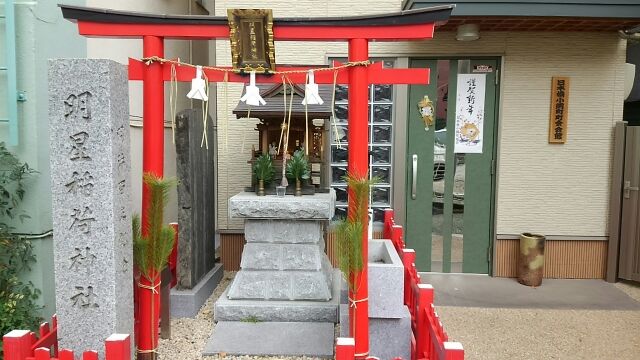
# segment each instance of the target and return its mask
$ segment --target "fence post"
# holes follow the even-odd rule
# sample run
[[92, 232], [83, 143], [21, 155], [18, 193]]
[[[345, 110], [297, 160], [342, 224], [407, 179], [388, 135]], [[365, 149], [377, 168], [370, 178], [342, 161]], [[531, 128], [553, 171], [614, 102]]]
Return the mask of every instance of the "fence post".
[[443, 360], [464, 360], [464, 352], [462, 344], [459, 342], [445, 342], [444, 345], [445, 355], [445, 359]]
[[34, 359], [37, 360], [51, 360], [51, 351], [49, 348], [41, 347], [34, 350]]
[[393, 225], [391, 228], [391, 238], [397, 252], [401, 255], [400, 253], [405, 246], [403, 238], [403, 229], [401, 225]]
[[350, 338], [338, 337], [336, 343], [336, 360], [353, 360], [355, 357], [355, 342], [354, 338]]
[[[406, 248], [402, 250], [401, 259], [403, 263], [404, 267], [404, 304], [408, 306], [412, 306], [411, 297], [411, 290], [412, 292], [411, 281], [412, 277], [410, 273], [411, 266], [415, 261], [416, 255], [415, 250]], [[410, 309], [413, 313], [414, 309]]]
[[25, 360], [26, 356], [31, 356], [31, 335], [30, 331], [26, 330], [14, 330], [3, 336], [3, 348], [5, 360]]
[[59, 351], [59, 360], [75, 360], [75, 357], [73, 351], [67, 349], [63, 349]]
[[418, 302], [416, 312], [416, 332], [415, 336], [416, 340], [416, 350], [417, 358], [421, 358], [424, 357], [425, 352], [430, 352], [431, 348], [431, 342], [428, 324], [426, 317], [427, 309], [430, 309], [433, 302], [433, 294], [434, 290], [431, 284], [418, 284]]
[[82, 356], [82, 360], [99, 360], [98, 354], [97, 351], [91, 350], [87, 351], [85, 351]]
[[394, 221], [394, 210], [389, 208], [388, 209], [384, 209], [384, 217], [383, 238], [386, 239], [391, 239], [391, 226], [393, 225]]
[[106, 349], [105, 354], [105, 360], [131, 360], [131, 355], [130, 336], [127, 334], [113, 334], [105, 340], [105, 345]]

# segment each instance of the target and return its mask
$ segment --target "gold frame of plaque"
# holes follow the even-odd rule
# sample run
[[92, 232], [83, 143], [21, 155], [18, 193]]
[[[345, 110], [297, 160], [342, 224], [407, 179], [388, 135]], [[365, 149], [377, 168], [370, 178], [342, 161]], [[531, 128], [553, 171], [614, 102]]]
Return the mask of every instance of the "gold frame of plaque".
[[227, 9], [230, 32], [230, 39], [233, 70], [240, 73], [248, 73], [254, 71], [257, 73], [269, 73], [275, 71], [275, 53], [273, 29], [273, 18], [271, 9]]

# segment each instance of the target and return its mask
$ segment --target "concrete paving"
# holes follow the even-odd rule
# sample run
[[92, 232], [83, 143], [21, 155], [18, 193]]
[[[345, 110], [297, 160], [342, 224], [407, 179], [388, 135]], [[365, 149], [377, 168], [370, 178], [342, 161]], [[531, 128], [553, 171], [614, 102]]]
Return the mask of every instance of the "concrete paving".
[[335, 331], [333, 323], [285, 322], [260, 322], [256, 323], [246, 322], [223, 322], [217, 322], [212, 335], [203, 351], [203, 355], [215, 355], [223, 353], [229, 355], [283, 356], [298, 356], [333, 357], [334, 347], [334, 337]]
[[615, 286], [602, 280], [543, 279], [542, 286], [535, 288], [521, 285], [515, 279], [490, 277], [485, 275], [421, 273], [422, 282], [432, 284], [436, 290], [435, 301], [435, 306], [448, 306], [501, 308], [575, 309], [596, 310], [640, 310], [640, 303]]

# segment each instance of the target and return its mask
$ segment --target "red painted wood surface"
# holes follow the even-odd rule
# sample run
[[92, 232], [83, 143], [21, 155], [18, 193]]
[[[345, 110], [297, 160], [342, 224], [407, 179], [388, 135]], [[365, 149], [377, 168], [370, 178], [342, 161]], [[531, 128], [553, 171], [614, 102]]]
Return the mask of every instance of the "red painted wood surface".
[[[403, 232], [401, 226], [395, 224], [393, 210], [389, 209], [384, 212], [384, 225], [383, 234], [385, 238], [391, 238], [403, 263], [405, 271], [404, 282], [404, 302], [410, 311], [412, 331], [411, 346], [411, 360], [464, 360], [464, 350], [461, 344], [457, 342], [450, 342], [433, 304], [434, 298], [434, 290], [432, 286], [427, 284], [421, 284], [420, 277], [415, 266], [415, 260], [416, 254], [414, 250], [405, 248], [402, 236]], [[354, 358], [344, 341], [336, 344], [336, 360], [352, 360]]]
[[[375, 62], [366, 67], [369, 84], [427, 84], [429, 80], [430, 69], [405, 69], [383, 68], [383, 62]], [[129, 58], [129, 80], [143, 80], [147, 65], [140, 60]], [[195, 77], [196, 71], [195, 67], [175, 65], [177, 81], [189, 82]], [[335, 71], [331, 70], [315, 71], [315, 82], [319, 84], [333, 84]], [[282, 83], [282, 74], [268, 75], [256, 74], [256, 83]], [[224, 72], [210, 69], [203, 69], [209, 82], [224, 82]], [[312, 66], [277, 66], [275, 71], [305, 71], [319, 68]], [[338, 69], [337, 84], [349, 84], [349, 68]], [[306, 80], [306, 73], [295, 73], [286, 75], [288, 79], [297, 84], [304, 84]], [[248, 83], [249, 77], [234, 73], [228, 73], [228, 82]], [[171, 64], [165, 62], [162, 66], [162, 77], [165, 82], [171, 81]], [[231, 67], [219, 67], [223, 69], [231, 70]]]
[[[58, 346], [57, 335], [57, 319], [54, 314], [51, 324], [43, 323], [40, 327], [40, 339], [32, 332], [21, 330], [15, 330], [3, 336], [4, 360], [76, 360], [73, 351], [64, 349], [57, 351]], [[131, 360], [131, 344], [129, 335], [112, 335], [105, 342], [105, 356], [104, 360]], [[87, 350], [82, 355], [81, 360], [98, 360], [98, 353], [94, 350]]]
[[[354, 67], [349, 70], [348, 113], [348, 125], [349, 129], [348, 136], [348, 172], [356, 178], [367, 179], [368, 175], [369, 156], [368, 147], [368, 100], [369, 91], [368, 86], [367, 69], [363, 67]], [[355, 302], [355, 306], [349, 306], [349, 310], [351, 329], [350, 335], [355, 338], [355, 350], [356, 358], [365, 358], [369, 355], [368, 296], [368, 233], [367, 229], [368, 221], [365, 213], [362, 219], [357, 219], [363, 223], [362, 248], [363, 266], [361, 272], [348, 275], [353, 278], [357, 288], [355, 293], [350, 291], [349, 297]], [[356, 62], [368, 59], [368, 42], [364, 39], [354, 39], [349, 42], [349, 61]], [[348, 189], [348, 217], [353, 219], [355, 215], [354, 195], [351, 189]]]
[[[164, 161], [164, 82], [162, 76], [162, 66], [158, 63], [152, 63], [146, 67], [143, 78], [143, 117], [144, 121], [143, 132], [143, 174], [151, 173], [159, 177], [163, 177]], [[158, 345], [158, 330], [160, 302], [159, 274], [151, 274], [151, 280], [141, 275], [139, 283], [146, 287], [152, 287], [154, 290], [138, 286], [138, 315], [139, 325], [137, 329], [138, 349], [143, 352], [154, 351]], [[156, 36], [144, 36], [143, 41], [143, 56], [148, 57], [155, 56], [164, 57], [164, 39]], [[148, 227], [148, 210], [150, 194], [147, 185], [143, 183], [142, 206], [142, 229], [143, 235], [147, 235]], [[142, 358], [155, 359], [155, 352], [145, 354]]]
[[[287, 26], [273, 25], [274, 38], [279, 41], [348, 41], [352, 39], [360, 39], [381, 41], [419, 40], [432, 38], [434, 31], [434, 23], [425, 24], [398, 25], [388, 26], [343, 26], [339, 27], [325, 26]], [[105, 23], [85, 21], [77, 21], [79, 34], [90, 37], [140, 38], [146, 36], [155, 36], [170, 39], [199, 40], [220, 38], [229, 39], [229, 25], [205, 25], [187, 24], [183, 25], [171, 24], [131, 24]]]

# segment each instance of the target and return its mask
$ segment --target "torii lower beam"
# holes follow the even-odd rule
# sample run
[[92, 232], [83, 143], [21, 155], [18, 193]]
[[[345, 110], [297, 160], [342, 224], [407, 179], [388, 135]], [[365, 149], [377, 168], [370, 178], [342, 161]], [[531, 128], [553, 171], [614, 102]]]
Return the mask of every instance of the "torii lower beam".
[[[395, 41], [431, 39], [436, 24], [446, 23], [455, 5], [446, 5], [385, 15], [326, 18], [273, 19], [274, 39], [278, 41], [347, 41], [349, 45], [349, 62], [368, 60], [368, 41]], [[61, 5], [64, 17], [78, 23], [78, 28], [81, 35], [93, 37], [143, 38], [143, 57], [164, 57], [164, 39], [213, 39], [230, 37], [227, 17], [157, 15]], [[356, 176], [366, 176], [368, 169], [368, 84], [428, 84], [429, 69], [383, 69], [380, 63], [368, 67], [358, 66], [340, 70], [337, 82], [349, 85], [348, 143], [348, 170]], [[143, 80], [143, 171], [163, 176], [164, 133], [164, 81], [170, 81], [170, 66], [156, 62], [147, 65], [130, 59], [130, 80]], [[358, 274], [349, 274], [361, 278], [361, 285], [356, 294], [350, 293], [350, 298], [357, 301], [356, 308], [350, 307], [350, 318], [358, 332], [354, 334], [356, 345], [356, 357], [365, 358], [369, 355], [367, 262], [368, 258], [367, 218], [362, 218], [365, 227], [362, 243], [364, 269]], [[196, 75], [193, 68], [176, 66], [178, 81], [189, 81]], [[323, 71], [316, 74], [316, 83], [333, 84], [333, 71]], [[150, 344], [141, 340], [139, 346], [145, 356], [157, 345], [157, 336], [152, 336]], [[258, 76], [257, 81], [264, 83], [282, 82], [281, 76]], [[224, 80], [222, 72], [206, 71], [210, 81], [219, 82]], [[289, 79], [295, 83], [305, 83], [305, 74], [289, 74]], [[143, 194], [143, 223], [146, 218], [148, 195], [145, 187]], [[231, 73], [228, 81], [245, 82], [246, 78]], [[140, 318], [141, 322], [148, 321], [154, 329], [153, 320]], [[348, 204], [352, 205], [353, 197], [350, 192]], [[353, 206], [348, 209], [351, 216]]]

